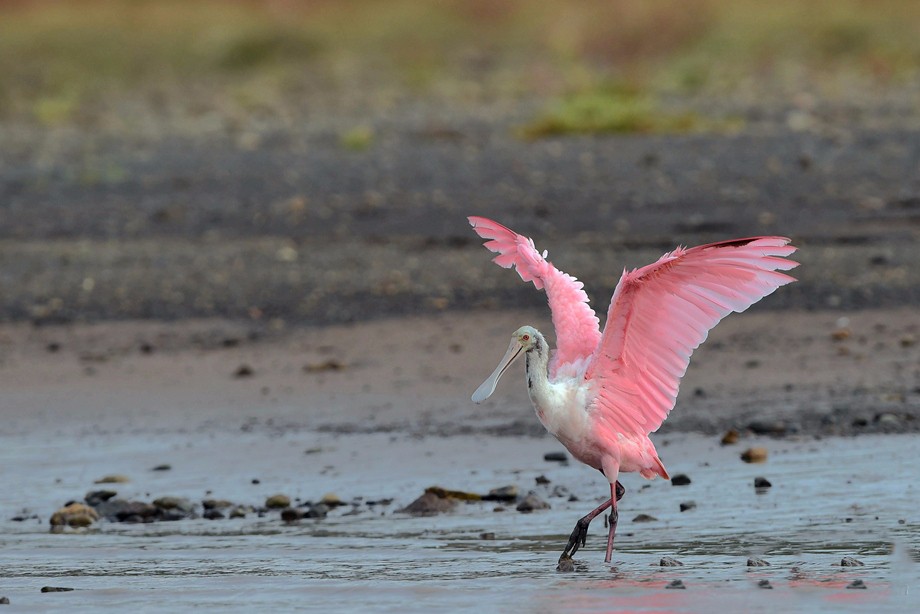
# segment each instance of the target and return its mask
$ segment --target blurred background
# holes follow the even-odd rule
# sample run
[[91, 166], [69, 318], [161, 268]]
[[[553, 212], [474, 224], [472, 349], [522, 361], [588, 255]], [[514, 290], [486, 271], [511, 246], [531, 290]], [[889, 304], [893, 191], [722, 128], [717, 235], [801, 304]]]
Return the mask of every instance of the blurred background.
[[456, 309], [537, 305], [543, 300], [491, 264], [464, 220], [468, 214], [486, 215], [534, 237], [558, 265], [584, 280], [592, 297], [605, 302], [623, 266], [640, 266], [674, 246], [768, 232], [789, 235], [802, 246], [800, 283], [769, 299], [770, 306], [844, 309], [920, 302], [916, 255], [920, 210], [920, 4], [910, 0], [661, 0], [653, 2], [618, 0], [446, 0], [162, 1], [148, 0], [0, 1], [0, 320], [45, 323], [140, 318], [228, 317], [272, 324], [317, 324]]

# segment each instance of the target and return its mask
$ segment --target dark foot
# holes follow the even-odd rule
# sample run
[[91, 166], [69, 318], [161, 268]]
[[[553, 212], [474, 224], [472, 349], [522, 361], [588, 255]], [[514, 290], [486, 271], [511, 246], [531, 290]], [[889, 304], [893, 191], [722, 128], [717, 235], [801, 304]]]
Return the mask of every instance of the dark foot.
[[[614, 500], [608, 500], [597, 508], [579, 520], [571, 534], [566, 547], [560, 558], [560, 562], [565, 558], [569, 558], [573, 557], [580, 547], [585, 545], [587, 536], [588, 528], [592, 520], [599, 514], [611, 506]], [[615, 495], [617, 502], [621, 499], [625, 492], [625, 488], [617, 481], [615, 485]]]

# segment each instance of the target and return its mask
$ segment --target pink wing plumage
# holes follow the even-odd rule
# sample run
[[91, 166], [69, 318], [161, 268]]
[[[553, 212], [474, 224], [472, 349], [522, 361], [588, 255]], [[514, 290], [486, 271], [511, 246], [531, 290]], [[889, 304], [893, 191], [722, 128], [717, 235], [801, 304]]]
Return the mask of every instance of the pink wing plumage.
[[731, 312], [741, 312], [779, 287], [793, 281], [792, 277], [780, 272], [794, 268], [798, 263], [785, 259], [797, 250], [784, 237], [757, 237], [716, 243], [687, 249], [679, 248], [650, 265], [623, 274], [613, 295], [602, 339], [585, 374], [585, 379], [593, 382], [596, 395], [588, 408], [598, 425], [615, 433], [649, 433], [658, 429], [675, 404], [680, 380], [688, 366], [691, 354], [706, 338], [710, 329]]
[[477, 234], [488, 241], [484, 244], [487, 249], [500, 254], [492, 260], [506, 269], [514, 266], [524, 281], [532, 281], [537, 289], [545, 289], [556, 334], [556, 350], [549, 367], [550, 376], [554, 377], [561, 366], [589, 358], [596, 350], [601, 339], [598, 318], [588, 303], [588, 298], [583, 289], [583, 284], [575, 278], [558, 270], [537, 251], [532, 240], [516, 233], [502, 225], [486, 218], [472, 216], [467, 219]]

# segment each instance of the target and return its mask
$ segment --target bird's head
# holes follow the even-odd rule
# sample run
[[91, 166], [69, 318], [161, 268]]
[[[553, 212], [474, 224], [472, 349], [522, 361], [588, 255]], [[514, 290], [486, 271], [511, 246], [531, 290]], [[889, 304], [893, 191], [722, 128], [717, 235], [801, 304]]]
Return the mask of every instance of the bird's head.
[[523, 326], [513, 333], [508, 349], [496, 368], [493, 372], [477, 389], [471, 397], [472, 401], [478, 404], [490, 397], [494, 391], [500, 378], [508, 368], [521, 354], [535, 350], [542, 352], [544, 342], [541, 334], [534, 328], [530, 326]]

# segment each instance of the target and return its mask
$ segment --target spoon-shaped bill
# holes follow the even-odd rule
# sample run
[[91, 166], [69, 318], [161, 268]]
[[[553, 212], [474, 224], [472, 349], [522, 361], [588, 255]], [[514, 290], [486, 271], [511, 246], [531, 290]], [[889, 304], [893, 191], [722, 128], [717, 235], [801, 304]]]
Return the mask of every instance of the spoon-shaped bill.
[[492, 374], [482, 383], [472, 395], [471, 400], [477, 404], [482, 402], [491, 396], [495, 389], [499, 380], [507, 369], [522, 352], [523, 347], [517, 339], [513, 338], [507, 351]]

